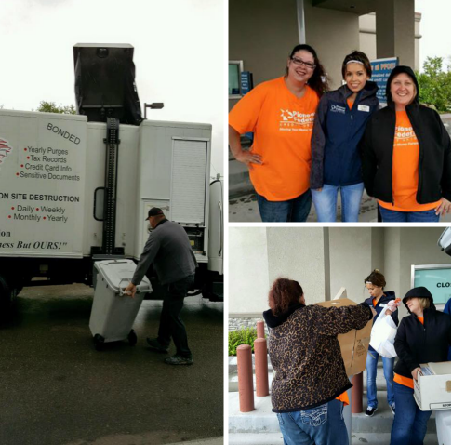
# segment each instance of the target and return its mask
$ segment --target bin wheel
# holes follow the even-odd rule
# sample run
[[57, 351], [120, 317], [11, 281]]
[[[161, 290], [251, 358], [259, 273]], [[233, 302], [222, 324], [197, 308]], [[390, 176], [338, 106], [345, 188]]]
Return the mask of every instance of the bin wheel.
[[94, 338], [93, 338], [96, 350], [99, 351], [101, 351], [103, 347], [104, 343], [104, 338], [99, 334], [95, 334]]
[[129, 345], [133, 346], [137, 344], [137, 340], [138, 340], [136, 332], [133, 330], [131, 330], [127, 337], [129, 344]]

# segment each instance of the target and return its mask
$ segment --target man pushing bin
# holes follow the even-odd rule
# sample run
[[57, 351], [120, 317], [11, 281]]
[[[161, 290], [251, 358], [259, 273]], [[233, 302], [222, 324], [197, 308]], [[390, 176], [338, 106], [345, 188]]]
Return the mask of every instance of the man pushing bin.
[[171, 336], [177, 349], [176, 355], [166, 358], [165, 363], [173, 365], [189, 365], [193, 364], [192, 354], [189, 348], [185, 326], [180, 317], [180, 313], [183, 306], [183, 301], [194, 282], [194, 274], [197, 263], [188, 236], [181, 225], [167, 220], [163, 211], [158, 208], [153, 208], [149, 211], [147, 219], [152, 230], [141, 254], [139, 263], [131, 281], [124, 291], [133, 298], [136, 292], [136, 287], [144, 276], [151, 264], [153, 264], [154, 269], [161, 283], [164, 287], [165, 293], [157, 339], [148, 338], [147, 341], [151, 349], [158, 352], [167, 352]]

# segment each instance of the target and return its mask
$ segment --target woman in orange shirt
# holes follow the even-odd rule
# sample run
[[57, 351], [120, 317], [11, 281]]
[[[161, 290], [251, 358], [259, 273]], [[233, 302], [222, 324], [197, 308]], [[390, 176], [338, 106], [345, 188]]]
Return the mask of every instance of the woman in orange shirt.
[[[234, 157], [248, 166], [250, 177], [258, 195], [260, 216], [263, 222], [305, 222], [310, 211], [312, 203], [310, 187], [311, 155], [311, 140], [314, 115], [321, 96], [327, 88], [324, 69], [312, 47], [303, 44], [296, 46], [288, 57], [285, 76], [264, 82], [248, 93], [235, 105], [229, 116], [229, 144]], [[240, 139], [240, 134], [250, 131], [254, 132], [254, 144], [250, 151], [243, 150]]]
[[388, 80], [386, 89], [388, 106], [374, 114], [367, 125], [362, 145], [363, 153], [362, 163], [364, 182], [368, 195], [378, 198], [382, 222], [438, 222], [441, 215], [451, 211], [451, 142], [440, 116], [433, 109], [419, 104], [419, 85], [414, 73], [410, 67], [401, 65], [394, 68]]
[[391, 445], [421, 445], [426, 434], [428, 421], [433, 411], [421, 411], [414, 398], [414, 379], [418, 381], [418, 373], [420, 369], [420, 364], [431, 362], [441, 362], [447, 360], [448, 347], [451, 343], [451, 316], [436, 310], [431, 292], [426, 287], [419, 287], [410, 290], [406, 293], [403, 301], [410, 315], [403, 318], [398, 328], [394, 343], [395, 350], [399, 358], [394, 369], [393, 388], [396, 407], [396, 412], [392, 426]]

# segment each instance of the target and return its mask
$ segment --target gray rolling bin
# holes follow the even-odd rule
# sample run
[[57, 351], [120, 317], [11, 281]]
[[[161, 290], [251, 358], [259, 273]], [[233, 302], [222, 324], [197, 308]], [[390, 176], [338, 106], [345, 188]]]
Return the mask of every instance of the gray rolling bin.
[[136, 266], [132, 260], [112, 260], [95, 262], [95, 267], [97, 274], [95, 281], [95, 290], [89, 325], [90, 330], [93, 336], [96, 349], [100, 350], [105, 343], [120, 341], [127, 339], [131, 346], [138, 342], [136, 334], [132, 327], [137, 315], [145, 293], [153, 291], [148, 277], [144, 277], [138, 287], [134, 299], [124, 294], [124, 290], [133, 276]]

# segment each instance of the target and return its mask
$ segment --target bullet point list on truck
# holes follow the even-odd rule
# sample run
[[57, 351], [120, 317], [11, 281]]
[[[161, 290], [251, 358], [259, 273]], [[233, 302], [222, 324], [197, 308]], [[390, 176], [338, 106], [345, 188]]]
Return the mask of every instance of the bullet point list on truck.
[[80, 197], [76, 196], [62, 195], [54, 195], [34, 194], [20, 193], [0, 192], [0, 199], [24, 200], [41, 201], [64, 202], [71, 202], [76, 203], [80, 202]]

